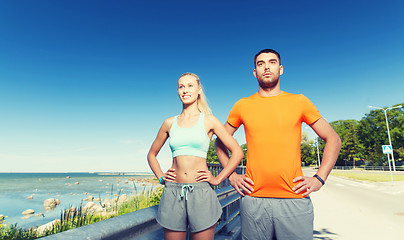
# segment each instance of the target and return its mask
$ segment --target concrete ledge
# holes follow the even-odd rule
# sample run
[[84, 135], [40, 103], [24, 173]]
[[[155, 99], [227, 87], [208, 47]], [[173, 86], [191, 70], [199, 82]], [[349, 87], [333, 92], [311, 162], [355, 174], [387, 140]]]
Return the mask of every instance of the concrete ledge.
[[103, 239], [107, 240], [118, 239], [142, 239], [142, 235], [149, 234], [153, 235], [153, 238], [149, 236], [143, 239], [163, 239], [164, 238], [162, 229], [155, 219], [157, 212], [158, 206], [155, 206], [143, 209], [105, 220], [56, 234], [41, 238], [45, 240], [74, 240], [81, 239], [94, 240]]
[[[45, 237], [40, 238], [46, 240], [74, 240], [78, 239], [97, 240], [101, 239], [106, 240], [114, 240], [118, 239], [123, 240], [135, 239], [140, 240], [164, 239], [164, 232], [162, 227], [157, 223], [155, 218], [158, 210], [158, 206], [153, 206], [98, 222]], [[240, 223], [238, 214], [239, 208], [236, 203], [240, 200], [240, 195], [234, 190], [232, 186], [228, 185], [215, 189], [215, 191], [223, 208], [226, 209], [226, 214], [219, 220], [221, 221], [216, 229], [215, 239], [223, 240], [221, 239], [233, 240], [240, 239]]]

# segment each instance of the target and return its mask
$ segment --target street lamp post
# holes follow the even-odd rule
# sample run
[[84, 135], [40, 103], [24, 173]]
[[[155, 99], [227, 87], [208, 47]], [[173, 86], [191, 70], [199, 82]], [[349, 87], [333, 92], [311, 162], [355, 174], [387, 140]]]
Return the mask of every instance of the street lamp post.
[[[393, 151], [389, 129], [389, 127], [387, 115], [387, 110], [390, 110], [398, 108], [402, 108], [402, 106], [401, 105], [397, 106], [388, 108], [382, 108], [373, 106], [369, 106], [369, 108], [373, 108], [381, 110], [385, 111], [384, 112], [386, 123], [388, 135], [389, 143]], [[395, 165], [394, 154], [395, 153], [390, 154], [392, 155], [393, 171], [396, 171]], [[390, 160], [388, 160], [389, 162], [390, 164]]]
[[316, 142], [317, 152], [317, 156], [318, 162], [317, 160], [318, 165], [317, 163], [319, 169], [320, 165], [320, 161], [319, 148], [318, 143], [319, 145], [318, 138], [318, 137], [315, 138]]

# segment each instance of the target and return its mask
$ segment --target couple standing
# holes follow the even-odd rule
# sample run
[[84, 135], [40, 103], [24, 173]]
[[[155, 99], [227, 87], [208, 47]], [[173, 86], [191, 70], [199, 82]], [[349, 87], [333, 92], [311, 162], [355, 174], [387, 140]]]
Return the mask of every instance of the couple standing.
[[[161, 184], [165, 184], [158, 211], [157, 220], [164, 229], [165, 239], [185, 239], [187, 228], [191, 233], [192, 239], [214, 239], [215, 226], [223, 211], [211, 185], [217, 185], [228, 177], [232, 185], [242, 197], [240, 210], [243, 239], [313, 239], [313, 208], [309, 194], [320, 189], [326, 180], [336, 161], [341, 145], [339, 137], [310, 101], [304, 96], [281, 91], [279, 77], [284, 73], [279, 53], [271, 49], [264, 49], [255, 55], [254, 60], [255, 68], [253, 72], [258, 81], [258, 92], [251, 96], [237, 101], [233, 107], [224, 126], [212, 114], [206, 101], [199, 78], [195, 74], [185, 73], [178, 79], [178, 94], [184, 108], [180, 115], [166, 119], [162, 125], [148, 153], [148, 163]], [[313, 177], [303, 176], [300, 155], [301, 127], [303, 122], [307, 124], [326, 142], [321, 166]], [[206, 156], [213, 133], [217, 136], [216, 152], [224, 169], [215, 178], [207, 168]], [[248, 150], [246, 174], [240, 175], [233, 172], [245, 154], [232, 136], [242, 124], [244, 126]], [[162, 171], [156, 157], [168, 137], [173, 159], [172, 167], [165, 173]], [[232, 154], [229, 158], [228, 149]]]

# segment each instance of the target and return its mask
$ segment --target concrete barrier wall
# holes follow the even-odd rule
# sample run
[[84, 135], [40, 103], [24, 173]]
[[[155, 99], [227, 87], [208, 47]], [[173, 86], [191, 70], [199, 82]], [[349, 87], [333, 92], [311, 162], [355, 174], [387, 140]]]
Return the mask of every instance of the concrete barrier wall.
[[[163, 230], [160, 225], [156, 222], [155, 218], [157, 213], [158, 206], [153, 206], [102, 221], [56, 234], [41, 238], [45, 240], [75, 240], [79, 239], [96, 240], [100, 239], [111, 240], [122, 239], [120, 240], [133, 239], [146, 240], [160, 239], [164, 238]], [[216, 230], [216, 239], [224, 240], [225, 239], [240, 239], [239, 206], [240, 196], [231, 186], [227, 186], [215, 190], [223, 209], [223, 213], [218, 223]]]
[[139, 239], [142, 235], [155, 232], [157, 238], [151, 238], [154, 239], [163, 239], [162, 230], [161, 232], [161, 236], [159, 237], [158, 233], [161, 229], [160, 225], [156, 222], [155, 218], [158, 206], [155, 206], [143, 209], [105, 220], [88, 225], [73, 229], [60, 233], [41, 238], [45, 240], [71, 240], [86, 239], [90, 240], [101, 239], [109, 240], [116, 239]]
[[[45, 240], [75, 240], [79, 239], [96, 240], [100, 239], [111, 240], [121, 240], [134, 239], [143, 240], [163, 239], [164, 235], [163, 230], [160, 225], [156, 222], [155, 218], [157, 213], [158, 206], [153, 206], [102, 221], [56, 234], [41, 238]], [[223, 213], [217, 225], [215, 239], [220, 240], [240, 239], [240, 221], [239, 216], [240, 196], [228, 183], [215, 190], [223, 209]], [[219, 172], [220, 165], [210, 164], [211, 172]], [[238, 169], [239, 173], [244, 169]]]

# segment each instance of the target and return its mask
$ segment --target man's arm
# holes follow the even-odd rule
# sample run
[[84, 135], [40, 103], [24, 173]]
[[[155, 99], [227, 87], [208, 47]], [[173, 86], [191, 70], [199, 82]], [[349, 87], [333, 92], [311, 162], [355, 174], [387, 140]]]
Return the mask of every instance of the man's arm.
[[[253, 181], [245, 176], [244, 174], [240, 175], [235, 172], [233, 172], [229, 177], [229, 179], [231, 184], [236, 190], [240, 195], [244, 196], [244, 192], [248, 194], [249, 194], [254, 190], [251, 185], [254, 185]], [[229, 157], [228, 150], [225, 146], [220, 140], [219, 138], [216, 138], [215, 145], [216, 154], [217, 154], [219, 160], [223, 167], [226, 167], [229, 161]], [[225, 130], [231, 135], [233, 136], [236, 131], [239, 128], [231, 126], [227, 121], [224, 126]]]
[[322, 118], [317, 121], [311, 125], [312, 129], [316, 132], [318, 136], [326, 142], [323, 154], [321, 165], [316, 174], [322, 178], [325, 181], [328, 177], [335, 164], [339, 154], [341, 147], [341, 141], [339, 136], [325, 119]]
[[[319, 120], [309, 126], [316, 132], [316, 134], [326, 142], [323, 154], [323, 158], [319, 169], [316, 174], [324, 181], [327, 179], [336, 162], [341, 146], [341, 141], [338, 135], [324, 118], [320, 118]], [[294, 179], [293, 181], [296, 182], [301, 181], [293, 189], [296, 193], [300, 193], [306, 191], [303, 195], [304, 197], [309, 195], [312, 192], [317, 191], [321, 188], [323, 184], [315, 177], [311, 177], [301, 176]]]

